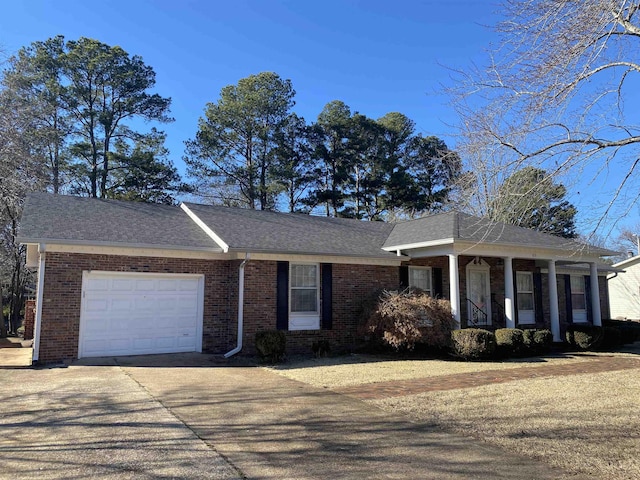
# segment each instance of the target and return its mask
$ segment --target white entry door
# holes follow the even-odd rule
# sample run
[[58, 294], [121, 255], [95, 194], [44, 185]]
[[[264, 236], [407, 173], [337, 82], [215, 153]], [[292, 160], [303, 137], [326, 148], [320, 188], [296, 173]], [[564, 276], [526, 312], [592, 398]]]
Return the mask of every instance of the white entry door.
[[470, 301], [467, 306], [469, 326], [476, 325], [487, 325], [491, 324], [491, 312], [490, 271], [489, 265], [483, 261], [467, 266], [467, 297]]
[[83, 279], [78, 357], [114, 356], [202, 351], [202, 340], [204, 276], [200, 275], [184, 275], [143, 273], [95, 272], [83, 272]]

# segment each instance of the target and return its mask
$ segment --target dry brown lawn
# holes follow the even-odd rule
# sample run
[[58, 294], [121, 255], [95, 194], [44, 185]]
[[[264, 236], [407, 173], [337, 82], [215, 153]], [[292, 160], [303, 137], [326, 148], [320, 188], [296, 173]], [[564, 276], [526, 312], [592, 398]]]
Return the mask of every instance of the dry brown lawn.
[[[405, 414], [417, 420], [425, 420], [442, 428], [471, 436], [478, 442], [484, 442], [539, 459], [577, 474], [587, 474], [593, 478], [617, 480], [640, 479], [640, 369], [593, 374], [521, 380], [478, 387], [427, 393], [370, 401], [379, 407], [390, 412]], [[590, 361], [588, 356], [547, 358], [542, 362], [531, 361], [470, 363], [434, 360], [376, 361], [376, 357], [356, 356], [310, 360], [273, 368], [279, 374], [317, 386], [336, 388], [392, 380], [399, 380], [477, 371], [518, 368], [528, 366]]]
[[334, 388], [397, 380], [403, 380], [466, 373], [505, 369], [515, 369], [523, 366], [532, 367], [586, 361], [587, 359], [581, 356], [577, 357], [572, 356], [546, 357], [538, 359], [522, 359], [500, 362], [465, 362], [433, 359], [425, 360], [406, 360], [384, 359], [371, 355], [348, 355], [350, 356], [306, 359], [270, 367], [271, 370], [283, 376], [319, 387]]

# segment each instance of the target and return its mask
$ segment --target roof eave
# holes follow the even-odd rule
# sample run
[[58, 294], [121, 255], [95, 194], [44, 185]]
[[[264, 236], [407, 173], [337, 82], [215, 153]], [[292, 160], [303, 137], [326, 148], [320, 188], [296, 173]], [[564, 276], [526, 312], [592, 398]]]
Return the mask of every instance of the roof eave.
[[21, 244], [52, 244], [73, 246], [94, 247], [123, 248], [152, 249], [158, 249], [182, 251], [192, 251], [218, 253], [225, 253], [219, 248], [202, 247], [178, 245], [152, 244], [131, 243], [121, 242], [71, 240], [67, 239], [45, 238], [38, 238], [22, 237], [18, 236], [16, 240]]

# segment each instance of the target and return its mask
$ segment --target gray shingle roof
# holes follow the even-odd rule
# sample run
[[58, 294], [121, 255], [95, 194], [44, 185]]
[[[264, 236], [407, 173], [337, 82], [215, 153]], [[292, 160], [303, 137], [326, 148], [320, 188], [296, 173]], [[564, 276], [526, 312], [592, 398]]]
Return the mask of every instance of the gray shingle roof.
[[388, 248], [411, 244], [450, 239], [467, 242], [504, 245], [518, 245], [542, 248], [556, 249], [569, 252], [587, 249], [590, 254], [601, 255], [611, 255], [615, 252], [555, 236], [520, 227], [497, 222], [463, 213], [452, 211], [396, 224], [392, 232], [385, 242], [384, 247]]
[[179, 207], [163, 205], [95, 199], [40, 193], [28, 195], [24, 208], [18, 240], [24, 243], [54, 242], [98, 245], [144, 246], [162, 248], [175, 248], [219, 250], [217, 246]]
[[[447, 240], [504, 245], [515, 245], [554, 249], [566, 252], [588, 249], [588, 254], [609, 255], [613, 252], [523, 228], [497, 223], [458, 212], [449, 212], [395, 224], [262, 211], [187, 203], [187, 207], [228, 245], [231, 250], [272, 253], [330, 255], [371, 258], [397, 258], [395, 254], [381, 249], [405, 246], [411, 244]], [[25, 204], [18, 241], [25, 243], [60, 243], [149, 247], [221, 251], [220, 247], [179, 207], [38, 193], [29, 195]]]
[[259, 252], [283, 252], [297, 254], [312, 254], [354, 256], [381, 258], [395, 258], [395, 255], [380, 249], [393, 228], [392, 224], [380, 222], [367, 222], [355, 220], [313, 216], [302, 214], [282, 213], [186, 203], [187, 207], [195, 214], [232, 249]]

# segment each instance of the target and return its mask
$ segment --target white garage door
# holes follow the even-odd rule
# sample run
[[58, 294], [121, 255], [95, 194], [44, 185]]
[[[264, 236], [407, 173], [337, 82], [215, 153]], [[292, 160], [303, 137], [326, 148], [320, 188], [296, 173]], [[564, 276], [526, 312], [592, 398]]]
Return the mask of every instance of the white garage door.
[[88, 357], [202, 351], [203, 290], [204, 280], [203, 275], [186, 275], [135, 273], [98, 272], [83, 272], [82, 300], [79, 339], [79, 358]]

